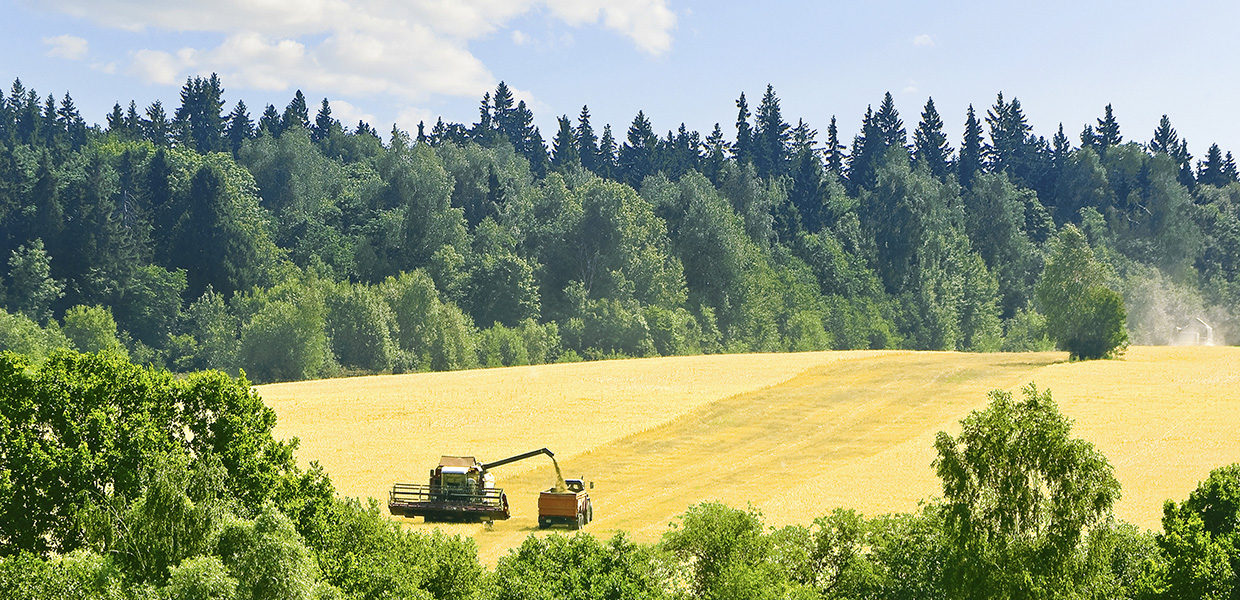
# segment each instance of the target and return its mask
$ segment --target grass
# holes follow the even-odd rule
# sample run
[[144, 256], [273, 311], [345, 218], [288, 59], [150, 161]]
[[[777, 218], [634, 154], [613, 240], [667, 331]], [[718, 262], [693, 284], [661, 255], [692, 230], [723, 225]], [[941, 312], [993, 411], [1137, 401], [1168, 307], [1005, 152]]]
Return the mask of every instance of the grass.
[[[594, 479], [595, 521], [588, 529], [601, 536], [624, 529], [640, 540], [655, 540], [689, 504], [716, 499], [761, 510], [770, 524], [806, 523], [836, 507], [856, 508], [869, 515], [910, 510], [941, 491], [931, 468], [937, 431], [958, 432], [960, 418], [985, 404], [989, 389], [1015, 390], [1031, 381], [1051, 390], [1062, 411], [1075, 420], [1074, 435], [1092, 441], [1110, 459], [1125, 490], [1116, 516], [1146, 528], [1158, 529], [1163, 499], [1182, 499], [1214, 467], [1240, 460], [1232, 424], [1240, 421], [1240, 348], [1136, 347], [1119, 360], [1068, 363], [1064, 353], [972, 354], [937, 352], [836, 352], [660, 358], [457, 372], [354, 378], [261, 386], [258, 391], [280, 417], [276, 435], [301, 438], [300, 459], [322, 462], [343, 495], [383, 498], [394, 481], [422, 482], [440, 454], [471, 454], [486, 462], [544, 446], [554, 450], [566, 475]], [[514, 517], [493, 527], [474, 525], [437, 526], [476, 537], [483, 561], [492, 562], [536, 530], [536, 494], [555, 478], [550, 461], [541, 457], [495, 469], [498, 484], [507, 490]]]

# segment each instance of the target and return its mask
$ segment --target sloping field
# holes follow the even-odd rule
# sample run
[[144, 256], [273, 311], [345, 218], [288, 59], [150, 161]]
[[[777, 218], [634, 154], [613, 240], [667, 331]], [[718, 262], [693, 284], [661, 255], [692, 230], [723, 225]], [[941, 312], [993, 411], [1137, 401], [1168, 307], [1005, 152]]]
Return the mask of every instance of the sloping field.
[[[279, 413], [278, 437], [301, 437], [300, 459], [321, 461], [343, 495], [385, 498], [392, 481], [422, 482], [440, 454], [472, 454], [485, 462], [545, 446], [556, 452], [566, 476], [584, 475], [596, 482], [594, 534], [625, 530], [642, 540], [655, 540], [678, 514], [693, 503], [719, 499], [739, 508], [751, 504], [763, 512], [769, 524], [806, 523], [840, 505], [872, 514], [909, 510], [940, 492], [931, 468], [933, 436], [939, 431], [957, 432], [960, 417], [985, 404], [988, 389], [1016, 390], [1030, 381], [1051, 389], [1062, 410], [1077, 422], [1073, 433], [1094, 442], [1111, 461], [1125, 490], [1118, 517], [1156, 530], [1164, 498], [1183, 498], [1213, 467], [1240, 460], [1234, 424], [1240, 421], [1240, 348], [1132, 348], [1122, 360], [1068, 364], [1063, 353], [997, 354], [854, 352], [662, 358], [459, 372], [370, 377], [260, 386], [259, 393]], [[514, 518], [494, 525], [436, 525], [476, 537], [483, 560], [490, 563], [535, 531], [537, 491], [550, 486], [555, 473], [545, 456], [497, 468], [497, 483], [507, 490]]]

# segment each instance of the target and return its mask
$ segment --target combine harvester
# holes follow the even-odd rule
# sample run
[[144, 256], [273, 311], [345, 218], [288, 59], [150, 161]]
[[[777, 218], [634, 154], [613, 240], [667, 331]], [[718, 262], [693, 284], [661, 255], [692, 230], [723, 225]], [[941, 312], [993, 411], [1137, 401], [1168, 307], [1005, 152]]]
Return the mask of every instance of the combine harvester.
[[536, 450], [488, 463], [480, 463], [474, 457], [442, 456], [437, 467], [431, 470], [428, 485], [401, 483], [395, 483], [389, 494], [389, 511], [393, 516], [415, 517], [422, 516], [425, 522], [447, 521], [466, 522], [505, 520], [511, 517], [507, 498], [503, 490], [494, 486], [495, 479], [490, 469], [543, 454], [551, 458], [556, 469], [557, 485], [549, 491], [577, 498], [584, 495], [584, 501], [579, 500], [576, 504], [583, 507], [581, 515], [573, 520], [583, 524], [586, 518], [593, 514], [581, 480], [574, 480], [576, 490], [572, 491], [563, 478], [553, 453], [547, 447]]

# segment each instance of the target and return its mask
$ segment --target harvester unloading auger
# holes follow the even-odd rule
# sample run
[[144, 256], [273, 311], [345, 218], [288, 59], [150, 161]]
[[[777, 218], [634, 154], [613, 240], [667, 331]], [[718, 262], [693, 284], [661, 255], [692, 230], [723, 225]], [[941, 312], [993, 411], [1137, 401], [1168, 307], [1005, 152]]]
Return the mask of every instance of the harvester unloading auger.
[[480, 463], [474, 457], [442, 456], [439, 465], [430, 471], [428, 485], [396, 483], [389, 494], [389, 511], [393, 516], [423, 517], [425, 521], [482, 521], [507, 520], [510, 516], [507, 498], [502, 489], [494, 487], [494, 476], [490, 473], [490, 469], [543, 454], [551, 458], [556, 470], [558, 491], [567, 487], [553, 453], [547, 447], [487, 463]]

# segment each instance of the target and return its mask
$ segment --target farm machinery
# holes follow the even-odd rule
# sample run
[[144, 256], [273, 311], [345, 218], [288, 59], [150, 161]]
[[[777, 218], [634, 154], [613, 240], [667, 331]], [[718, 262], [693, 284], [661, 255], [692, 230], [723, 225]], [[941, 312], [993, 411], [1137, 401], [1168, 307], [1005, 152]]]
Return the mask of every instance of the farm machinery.
[[[393, 516], [423, 517], [425, 521], [484, 521], [505, 520], [510, 517], [508, 501], [504, 491], [494, 485], [495, 479], [491, 469], [543, 454], [551, 458], [556, 469], [557, 485], [550, 491], [576, 495], [580, 492], [568, 492], [572, 488], [563, 478], [553, 453], [547, 447], [487, 463], [481, 463], [472, 456], [442, 456], [438, 465], [430, 471], [428, 484], [395, 483], [389, 494], [389, 511]], [[584, 490], [584, 484], [574, 479], [580, 489]]]

